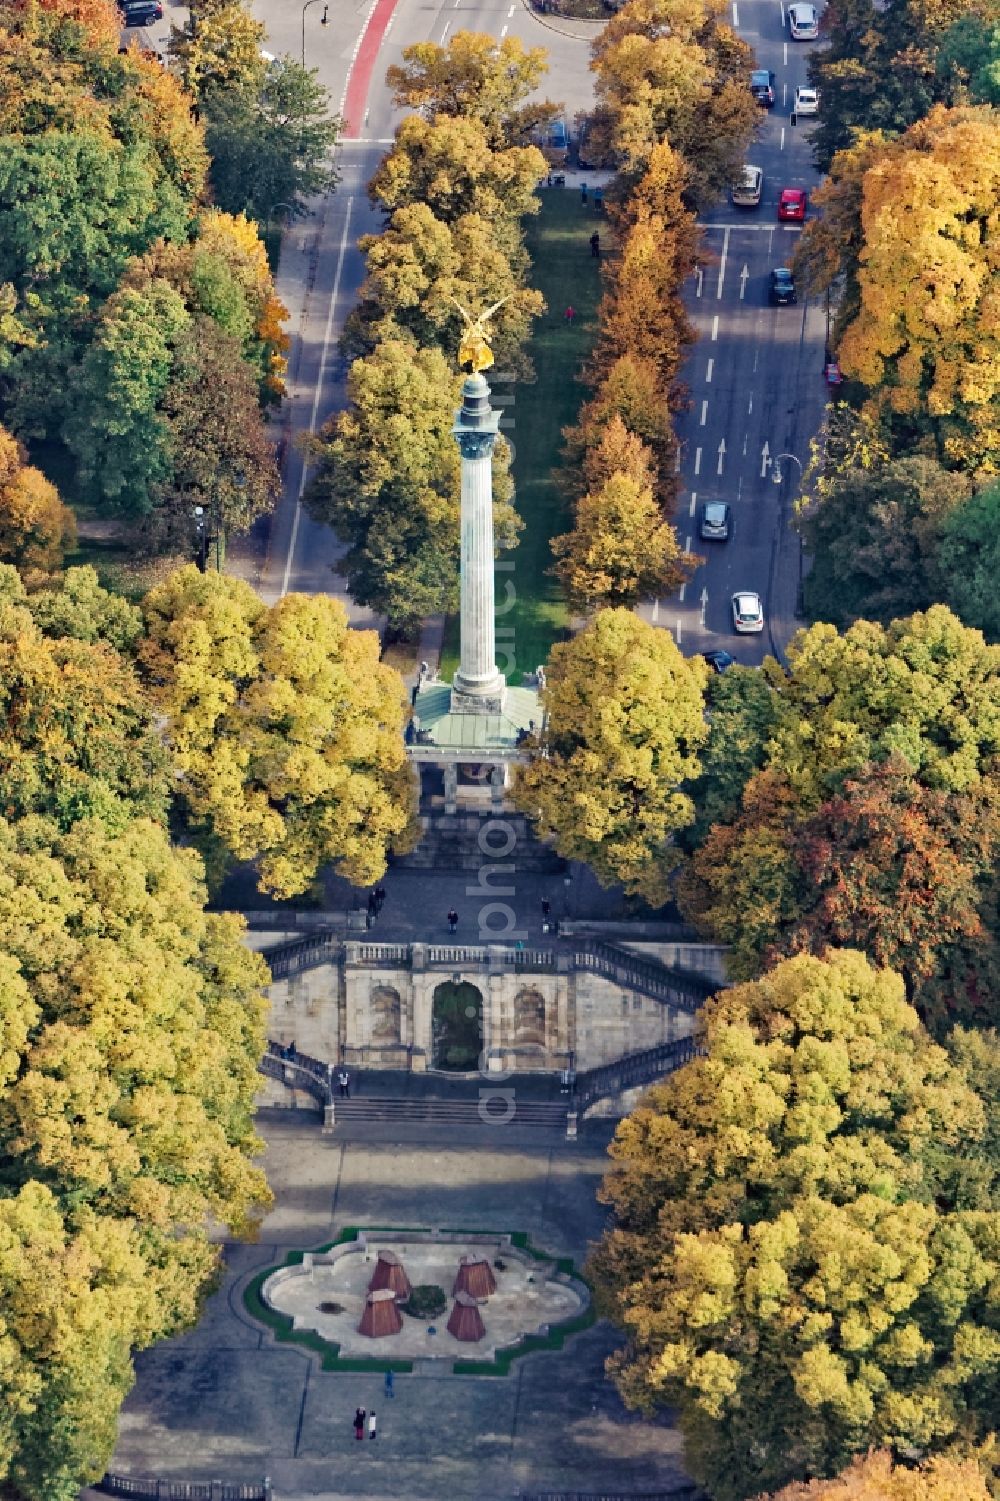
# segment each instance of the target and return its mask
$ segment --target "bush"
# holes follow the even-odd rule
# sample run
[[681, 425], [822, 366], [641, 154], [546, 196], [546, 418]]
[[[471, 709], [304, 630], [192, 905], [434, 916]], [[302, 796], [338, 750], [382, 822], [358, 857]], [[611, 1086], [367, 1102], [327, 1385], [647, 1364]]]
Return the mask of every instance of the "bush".
[[447, 1298], [443, 1288], [434, 1284], [423, 1284], [413, 1287], [409, 1298], [404, 1306], [407, 1313], [418, 1320], [432, 1319], [440, 1316], [446, 1308]]

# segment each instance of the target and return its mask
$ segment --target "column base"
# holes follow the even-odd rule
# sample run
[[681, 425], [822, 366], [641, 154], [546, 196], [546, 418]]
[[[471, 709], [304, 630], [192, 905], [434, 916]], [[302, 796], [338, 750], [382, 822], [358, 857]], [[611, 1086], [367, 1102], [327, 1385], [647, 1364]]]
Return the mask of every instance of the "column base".
[[467, 687], [457, 672], [451, 688], [450, 712], [454, 714], [487, 715], [496, 715], [502, 713], [506, 695], [506, 681], [499, 672], [494, 679], [484, 684], [478, 683], [473, 687]]

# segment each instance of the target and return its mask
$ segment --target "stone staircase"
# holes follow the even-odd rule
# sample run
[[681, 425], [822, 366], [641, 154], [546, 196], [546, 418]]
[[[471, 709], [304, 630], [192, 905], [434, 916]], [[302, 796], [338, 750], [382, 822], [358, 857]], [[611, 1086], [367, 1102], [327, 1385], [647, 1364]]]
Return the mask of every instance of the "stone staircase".
[[[483, 812], [457, 812], [453, 815], [437, 809], [421, 814], [423, 833], [415, 849], [406, 856], [395, 856], [394, 865], [404, 869], [424, 869], [477, 872], [490, 858], [484, 854], [480, 836], [486, 817], [495, 815], [485, 807]], [[521, 813], [505, 809], [502, 815], [505, 831], [509, 830], [515, 842], [517, 871], [521, 873], [561, 873], [567, 866], [551, 845], [538, 839], [532, 823]]]
[[333, 1101], [335, 1128], [372, 1124], [420, 1124], [454, 1129], [463, 1132], [472, 1129], [512, 1126], [565, 1133], [567, 1125], [567, 1102], [518, 1099], [515, 1088], [512, 1101], [498, 1090], [494, 1091], [484, 1085], [479, 1099], [465, 1098], [363, 1096]]

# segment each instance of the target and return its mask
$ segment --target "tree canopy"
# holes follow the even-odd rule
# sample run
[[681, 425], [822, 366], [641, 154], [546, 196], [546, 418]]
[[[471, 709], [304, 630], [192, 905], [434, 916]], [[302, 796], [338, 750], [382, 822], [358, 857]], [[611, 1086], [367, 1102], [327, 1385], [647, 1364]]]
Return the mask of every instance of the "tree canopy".
[[491, 148], [498, 150], [511, 146], [528, 144], [534, 131], [554, 117], [557, 107], [550, 102], [527, 101], [539, 86], [547, 70], [547, 53], [543, 47], [528, 48], [514, 35], [498, 41], [488, 34], [464, 30], [455, 31], [444, 47], [427, 41], [403, 48], [403, 63], [390, 65], [385, 78], [397, 107], [414, 109], [431, 121], [443, 116], [478, 120], [486, 129]]
[[693, 804], [680, 784], [698, 775], [698, 753], [708, 734], [702, 709], [706, 670], [699, 658], [684, 659], [669, 634], [649, 626], [625, 608], [600, 611], [578, 636], [553, 648], [544, 695], [546, 724], [531, 762], [518, 773], [513, 794], [519, 807], [534, 819], [542, 836], [552, 837], [561, 856], [586, 861], [605, 885], [619, 884], [659, 905], [666, 898], [668, 872], [678, 857], [673, 845], [675, 833], [693, 820]]
[[706, 1053], [652, 1089], [617, 1132], [602, 1194], [615, 1219], [591, 1263], [607, 1306], [628, 1332], [628, 1345], [613, 1361], [614, 1377], [629, 1404], [646, 1409], [667, 1403], [679, 1406], [688, 1467], [718, 1501], [736, 1501], [807, 1475], [835, 1475], [857, 1454], [882, 1443], [929, 1452], [985, 1437], [998, 1399], [996, 1305], [998, 1260], [997, 1162], [985, 1156], [986, 1106], [975, 1075], [930, 1041], [892, 972], [875, 970], [858, 953], [830, 951], [823, 960], [804, 955], [784, 962], [761, 980], [722, 992], [702, 1009], [698, 1034]]

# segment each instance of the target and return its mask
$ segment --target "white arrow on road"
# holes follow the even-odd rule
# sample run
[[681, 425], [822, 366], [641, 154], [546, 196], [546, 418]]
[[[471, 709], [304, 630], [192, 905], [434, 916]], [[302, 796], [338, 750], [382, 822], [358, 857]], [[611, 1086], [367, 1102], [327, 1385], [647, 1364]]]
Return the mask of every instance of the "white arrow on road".
[[659, 599], [654, 599], [652, 608], [651, 619], [653, 625], [657, 624], [659, 616]]
[[697, 267], [695, 270], [696, 282], [696, 296], [700, 298], [702, 296], [703, 280], [703, 272], [701, 267]]
[[745, 264], [740, 274], [740, 300], [744, 300], [747, 281], [749, 277], [749, 269], [747, 264]]
[[725, 440], [721, 439], [718, 452], [717, 474], [721, 475], [723, 472], [725, 452], [726, 452]]
[[768, 443], [765, 441], [762, 448], [761, 457], [761, 478], [766, 477], [768, 469], [772, 461], [770, 457]]
[[703, 588], [700, 598], [701, 616], [701, 626], [704, 627], [706, 623], [706, 615], [708, 599], [709, 598], [707, 588]]

